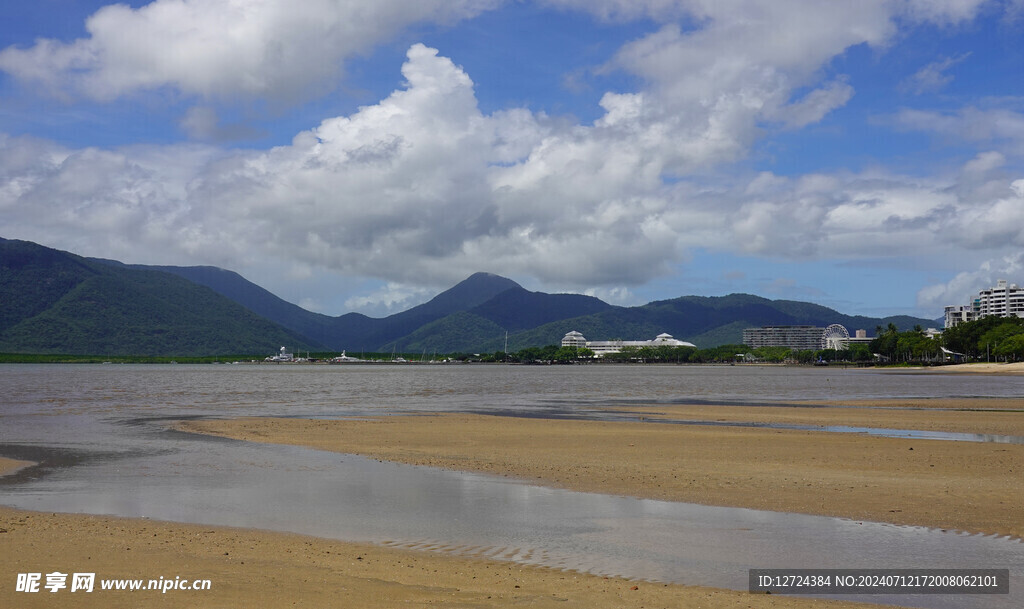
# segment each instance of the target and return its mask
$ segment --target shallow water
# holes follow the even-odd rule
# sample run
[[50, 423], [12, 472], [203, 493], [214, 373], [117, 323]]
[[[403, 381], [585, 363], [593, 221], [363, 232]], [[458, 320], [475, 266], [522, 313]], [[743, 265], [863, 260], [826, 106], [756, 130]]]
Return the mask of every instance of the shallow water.
[[[819, 425], [732, 421], [684, 420], [665, 418], [644, 419], [634, 414], [614, 418], [618, 420], [664, 424], [719, 427], [739, 427], [827, 432], [832, 433], [852, 433], [880, 437], [912, 439], [969, 442], [1017, 444], [1024, 444], [1024, 436], [935, 431], [931, 430], [916, 430], [836, 425]], [[607, 413], [595, 413], [593, 417], [588, 417], [584, 414], [580, 418], [608, 419]]]
[[863, 596], [859, 600], [929, 607], [1015, 607], [1022, 606], [1024, 541], [838, 519], [636, 499], [549, 489], [493, 477], [406, 466], [295, 447], [252, 444], [167, 431], [167, 421], [185, 417], [286, 416], [358, 416], [416, 411], [464, 410], [569, 415], [624, 401], [674, 402], [695, 399], [757, 402], [765, 395], [784, 400], [896, 397], [1024, 396], [1024, 378], [892, 375], [852, 370], [649, 367], [362, 366], [356, 367], [194, 366], [0, 366], [0, 454], [47, 461], [0, 483], [0, 503], [36, 510], [99, 513], [279, 530], [343, 539], [491, 557], [632, 578], [746, 589], [748, 569], [773, 567], [858, 568], [1010, 568], [1010, 596]]

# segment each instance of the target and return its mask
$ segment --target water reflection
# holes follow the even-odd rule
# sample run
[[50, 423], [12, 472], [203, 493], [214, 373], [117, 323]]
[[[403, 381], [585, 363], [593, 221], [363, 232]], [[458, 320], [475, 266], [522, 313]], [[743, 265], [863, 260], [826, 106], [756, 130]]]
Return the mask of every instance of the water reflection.
[[[610, 575], [746, 589], [748, 569], [760, 567], [873, 568], [983, 567], [1012, 569], [1010, 596], [860, 597], [866, 601], [930, 607], [1019, 607], [1024, 547], [1021, 541], [838, 519], [625, 498], [538, 487], [487, 476], [407, 466], [295, 447], [252, 444], [166, 431], [167, 419], [203, 416], [362, 416], [394, 412], [475, 409], [484, 401], [493, 411], [540, 412], [556, 401], [573, 401], [570, 410], [592, 408], [601, 391], [632, 391], [666, 399], [692, 395], [763, 396], [763, 375], [741, 376], [662, 369], [617, 371], [602, 376], [575, 370], [492, 368], [481, 367], [409, 372], [405, 369], [281, 369], [226, 367], [53, 367], [0, 368], [0, 395], [8, 396], [0, 412], [0, 455], [42, 458], [45, 466], [0, 486], [1, 503], [27, 509], [97, 513], [268, 529], [511, 560]], [[791, 388], [786, 399], [821, 399], [807, 388], [825, 378], [782, 373], [800, 391]], [[929, 386], [910, 376], [891, 387], [893, 395], [922, 395]], [[841, 392], [846, 397], [865, 380], [863, 375]], [[1015, 391], [1013, 384], [989, 392]]]
[[[573, 492], [518, 483], [499, 478], [402, 465], [295, 447], [254, 444], [167, 432], [158, 443], [176, 447], [143, 455], [112, 453], [87, 456], [74, 467], [57, 470], [45, 478], [4, 488], [4, 504], [44, 511], [72, 511], [279, 530], [326, 537], [497, 558], [606, 575], [745, 589], [748, 569], [762, 567], [873, 568], [888, 567], [951, 568], [965, 565], [1017, 569], [1024, 563], [1024, 542], [822, 517], [705, 506]], [[925, 597], [920, 607], [1003, 607], [988, 597], [972, 605], [972, 598]], [[870, 598], [874, 601], [906, 604], [906, 598]], [[1012, 586], [1024, 585], [1017, 571]]]

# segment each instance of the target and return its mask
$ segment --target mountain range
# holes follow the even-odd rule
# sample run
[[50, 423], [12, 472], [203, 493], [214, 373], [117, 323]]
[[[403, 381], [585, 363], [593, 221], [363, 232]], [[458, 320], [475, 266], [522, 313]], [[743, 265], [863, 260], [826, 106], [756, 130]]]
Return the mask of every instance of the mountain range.
[[0, 352], [129, 355], [193, 355], [274, 353], [281, 344], [293, 349], [362, 352], [489, 352], [499, 350], [558, 344], [565, 332], [576, 329], [592, 340], [652, 338], [663, 331], [703, 347], [741, 342], [743, 328], [767, 325], [826, 325], [839, 322], [851, 330], [894, 324], [900, 328], [934, 325], [935, 321], [905, 316], [878, 318], [848, 316], [816, 304], [739, 294], [717, 297], [686, 296], [635, 307], [613, 306], [589, 295], [531, 292], [508, 278], [478, 272], [425, 303], [381, 319], [354, 313], [334, 317], [311, 312], [285, 301], [234, 272], [214, 267], [143, 266], [79, 256], [24, 241], [0, 239]]

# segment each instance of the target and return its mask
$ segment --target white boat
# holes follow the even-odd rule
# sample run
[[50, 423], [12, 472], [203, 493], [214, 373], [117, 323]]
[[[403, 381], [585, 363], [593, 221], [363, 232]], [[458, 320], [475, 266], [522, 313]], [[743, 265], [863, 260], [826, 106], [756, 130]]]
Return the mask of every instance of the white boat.
[[360, 362], [364, 360], [357, 358], [347, 356], [346, 351], [343, 351], [341, 355], [331, 359], [331, 363], [347, 363]]
[[270, 362], [289, 362], [294, 361], [294, 354], [287, 352], [286, 347], [282, 346], [278, 354], [276, 355], [265, 358], [265, 361]]

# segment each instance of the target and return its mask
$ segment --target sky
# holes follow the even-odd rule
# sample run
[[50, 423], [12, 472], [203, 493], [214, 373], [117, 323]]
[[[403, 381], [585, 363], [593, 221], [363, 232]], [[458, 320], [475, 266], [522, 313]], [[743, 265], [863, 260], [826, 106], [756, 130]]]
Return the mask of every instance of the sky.
[[159, 0], [112, 4], [98, 0], [0, 0], [0, 237], [139, 264], [212, 265], [233, 270], [289, 301], [332, 316], [354, 311], [382, 317], [420, 303], [479, 270], [504, 275], [534, 291], [586, 293], [623, 306], [689, 295], [742, 293], [823, 304], [847, 314], [940, 316], [945, 305], [962, 304], [1000, 278], [1024, 285], [1024, 0], [303, 0]]

